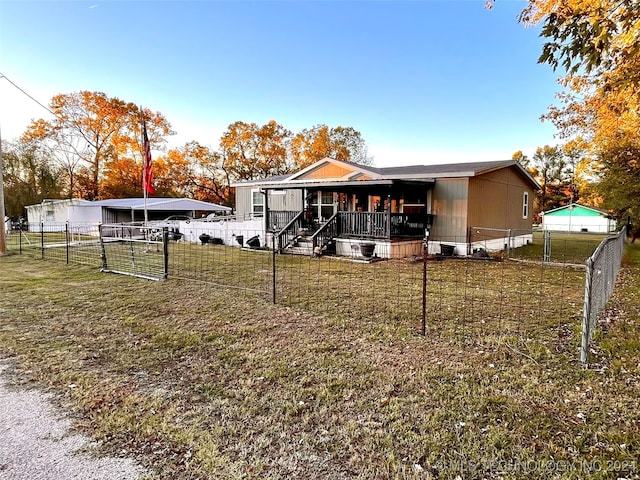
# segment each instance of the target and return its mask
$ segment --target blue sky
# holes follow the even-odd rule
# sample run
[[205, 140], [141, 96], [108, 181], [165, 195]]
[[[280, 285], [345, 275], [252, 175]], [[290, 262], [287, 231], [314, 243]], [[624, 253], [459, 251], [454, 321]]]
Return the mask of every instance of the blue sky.
[[[555, 100], [558, 73], [536, 62], [542, 48], [537, 28], [526, 28], [516, 20], [526, 1], [500, 0], [492, 11], [484, 9], [484, 0], [343, 1], [335, 0], [242, 1], [132, 1], [92, 0], [60, 1], [2, 0], [0, 4], [0, 72], [46, 105], [54, 94], [84, 90], [99, 91], [164, 113], [178, 133], [169, 142], [174, 147], [193, 139], [216, 148], [221, 134], [234, 120], [263, 123], [273, 119], [295, 132], [319, 124], [350, 126], [361, 132], [378, 166], [507, 159], [518, 149], [530, 154], [539, 146], [556, 143], [553, 126], [538, 119]], [[0, 79], [0, 126], [3, 138], [19, 137], [31, 118], [47, 117], [48, 113], [9, 84], [5, 79]]]

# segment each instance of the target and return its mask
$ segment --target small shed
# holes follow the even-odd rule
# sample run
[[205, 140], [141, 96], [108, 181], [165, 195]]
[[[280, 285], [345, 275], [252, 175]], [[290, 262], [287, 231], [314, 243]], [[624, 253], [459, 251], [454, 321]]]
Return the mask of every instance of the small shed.
[[578, 204], [571, 204], [550, 210], [542, 213], [542, 226], [544, 230], [556, 231], [573, 232], [608, 233], [616, 231], [616, 220], [610, 216], [607, 212], [591, 207]]

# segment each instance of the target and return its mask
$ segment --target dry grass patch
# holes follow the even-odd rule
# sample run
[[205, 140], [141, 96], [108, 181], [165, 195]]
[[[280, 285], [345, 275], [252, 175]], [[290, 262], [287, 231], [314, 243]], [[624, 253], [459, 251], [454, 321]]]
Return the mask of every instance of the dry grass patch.
[[[100, 440], [105, 451], [138, 457], [161, 478], [441, 478], [638, 478], [638, 466], [633, 463], [640, 452], [637, 395], [638, 363], [636, 316], [615, 318], [602, 338], [599, 370], [582, 371], [578, 366], [578, 336], [572, 323], [538, 331], [536, 336], [503, 335], [487, 326], [486, 336], [476, 331], [469, 341], [438, 336], [419, 337], [415, 322], [373, 314], [355, 320], [347, 315], [314, 315], [295, 308], [269, 305], [257, 297], [230, 289], [178, 281], [150, 282], [11, 256], [0, 258], [1, 353], [16, 359], [16, 382], [52, 389], [75, 412], [79, 427]], [[554, 460], [581, 469], [551, 474], [530, 462]], [[596, 460], [611, 466], [607, 471], [596, 471]]]

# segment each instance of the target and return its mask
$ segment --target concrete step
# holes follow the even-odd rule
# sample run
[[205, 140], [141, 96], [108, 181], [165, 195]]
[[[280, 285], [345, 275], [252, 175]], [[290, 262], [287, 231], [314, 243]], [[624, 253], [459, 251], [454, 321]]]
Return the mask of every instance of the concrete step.
[[284, 252], [289, 254], [306, 255], [311, 255], [313, 251], [313, 243], [311, 238], [307, 237], [299, 237], [294, 244], [286, 248]]

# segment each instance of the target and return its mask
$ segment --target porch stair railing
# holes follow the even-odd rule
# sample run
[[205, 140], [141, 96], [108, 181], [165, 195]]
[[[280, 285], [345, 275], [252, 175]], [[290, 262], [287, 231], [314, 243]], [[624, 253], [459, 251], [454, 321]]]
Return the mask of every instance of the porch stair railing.
[[301, 211], [295, 216], [286, 224], [281, 231], [277, 233], [277, 248], [278, 252], [280, 252], [289, 246], [291, 246], [298, 235], [299, 229], [303, 227], [303, 223], [305, 211]]
[[323, 249], [325, 249], [331, 240], [332, 240], [340, 234], [338, 219], [341, 213], [339, 212], [333, 214], [326, 223], [319, 228], [312, 236], [312, 244], [315, 253], [315, 248], [319, 246]]

